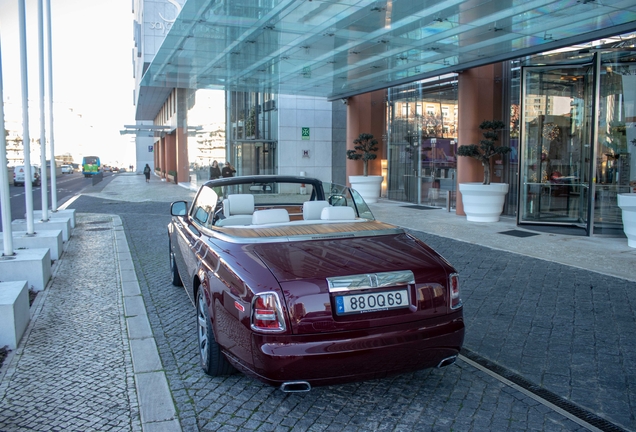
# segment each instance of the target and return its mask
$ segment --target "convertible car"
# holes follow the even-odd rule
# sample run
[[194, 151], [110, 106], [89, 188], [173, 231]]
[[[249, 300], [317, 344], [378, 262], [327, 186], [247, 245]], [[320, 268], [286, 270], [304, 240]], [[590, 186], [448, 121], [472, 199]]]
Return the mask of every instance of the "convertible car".
[[306, 177], [282, 176], [244, 176], [209, 181], [199, 189], [191, 206], [182, 200], [171, 204], [172, 219], [168, 227], [172, 284], [184, 286], [195, 307], [200, 360], [204, 371], [213, 376], [232, 373], [235, 369], [289, 392], [309, 391], [314, 386], [377, 378], [392, 374], [432, 367], [441, 367], [453, 364], [463, 344], [464, 326], [458, 276], [453, 266], [428, 246], [397, 227], [374, 219], [368, 207], [358, 193], [349, 188]]

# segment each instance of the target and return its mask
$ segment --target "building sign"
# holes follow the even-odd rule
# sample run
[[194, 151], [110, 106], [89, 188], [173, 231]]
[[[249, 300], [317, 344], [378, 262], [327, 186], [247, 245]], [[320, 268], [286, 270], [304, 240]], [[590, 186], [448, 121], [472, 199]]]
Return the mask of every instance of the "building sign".
[[148, 152], [152, 152], [154, 151], [154, 147], [153, 145], [149, 145], [148, 148]]
[[[150, 30], [160, 33], [164, 35], [170, 30], [176, 20], [182, 9], [182, 5], [176, 0], [166, 0], [163, 4], [160, 2], [153, 2], [152, 6], [148, 6], [145, 11], [144, 21], [148, 23]], [[180, 0], [181, 4], [185, 1]]]
[[303, 127], [302, 126], [301, 131], [302, 140], [309, 140], [310, 138], [310, 128], [308, 127]]

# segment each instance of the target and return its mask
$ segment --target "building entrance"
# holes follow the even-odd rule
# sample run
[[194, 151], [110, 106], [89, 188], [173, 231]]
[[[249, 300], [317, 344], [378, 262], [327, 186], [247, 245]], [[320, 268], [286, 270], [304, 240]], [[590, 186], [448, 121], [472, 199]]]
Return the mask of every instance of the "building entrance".
[[609, 49], [591, 53], [570, 53], [568, 60], [576, 59], [579, 64], [556, 64], [544, 66], [530, 66], [522, 68], [522, 118], [520, 164], [521, 197], [519, 201], [519, 223], [579, 226], [585, 229], [588, 235], [597, 234], [622, 235], [621, 211], [617, 204], [617, 194], [628, 192], [636, 173], [631, 167], [636, 163], [636, 133], [634, 129], [636, 92], [636, 64], [626, 56], [627, 52], [619, 49]]
[[520, 165], [521, 169], [521, 198], [519, 202], [520, 223], [542, 223], [575, 225], [588, 228], [588, 205], [589, 201], [592, 130], [593, 64], [573, 66], [527, 67], [522, 70], [522, 120]]

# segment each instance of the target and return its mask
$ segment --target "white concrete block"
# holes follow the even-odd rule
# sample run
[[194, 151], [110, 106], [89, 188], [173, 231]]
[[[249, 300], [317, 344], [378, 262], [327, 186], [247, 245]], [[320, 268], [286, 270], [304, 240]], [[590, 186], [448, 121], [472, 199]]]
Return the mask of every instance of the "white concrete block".
[[[76, 209], [65, 209], [63, 210], [58, 210], [55, 212], [50, 211], [49, 209], [48, 216], [50, 218], [70, 217], [71, 228], [75, 228], [76, 219], [75, 215]], [[33, 212], [35, 220], [41, 220], [42, 216], [42, 210], [34, 210]], [[26, 214], [25, 217], [26, 219]]]
[[[34, 218], [34, 229], [36, 232], [40, 230], [46, 230], [50, 229], [55, 230], [61, 229], [63, 233], [63, 241], [65, 242], [69, 240], [71, 232], [71, 224], [69, 216], [61, 216], [59, 217], [50, 217], [47, 222], [40, 221]], [[26, 219], [17, 219], [12, 221], [12, 231], [27, 231], [27, 223]]]
[[3, 282], [18, 281], [27, 280], [29, 288], [39, 291], [43, 290], [51, 277], [51, 265], [50, 250], [39, 248], [35, 249], [14, 250], [14, 256], [4, 256], [0, 257], [0, 276]]
[[7, 346], [12, 350], [16, 349], [18, 344], [28, 325], [30, 319], [29, 304], [29, 299], [27, 281], [23, 280], [24, 281], [0, 282], [0, 347]]
[[[50, 256], [51, 260], [58, 260], [63, 252], [63, 234], [62, 230], [40, 230], [32, 235], [27, 235], [27, 231], [12, 231], [13, 239], [13, 245], [14, 249], [34, 249], [46, 248], [50, 249]], [[0, 243], [2, 243], [4, 233], [0, 232]]]

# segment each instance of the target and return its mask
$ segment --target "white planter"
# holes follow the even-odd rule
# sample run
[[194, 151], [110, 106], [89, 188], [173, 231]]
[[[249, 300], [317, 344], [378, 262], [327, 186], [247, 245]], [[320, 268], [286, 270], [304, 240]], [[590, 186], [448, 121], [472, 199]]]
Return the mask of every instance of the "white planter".
[[459, 189], [462, 195], [462, 201], [464, 210], [468, 221], [477, 222], [498, 222], [503, 209], [505, 199], [509, 186], [507, 183], [492, 183], [488, 186], [481, 183], [459, 183]]
[[622, 210], [622, 219], [624, 232], [628, 239], [628, 246], [631, 247], [636, 248], [636, 193], [622, 193], [617, 195], [618, 205]]
[[383, 180], [383, 176], [372, 175], [367, 176], [349, 176], [349, 183], [351, 184], [351, 188], [357, 191], [367, 203], [376, 203], [381, 193], [381, 185]]

